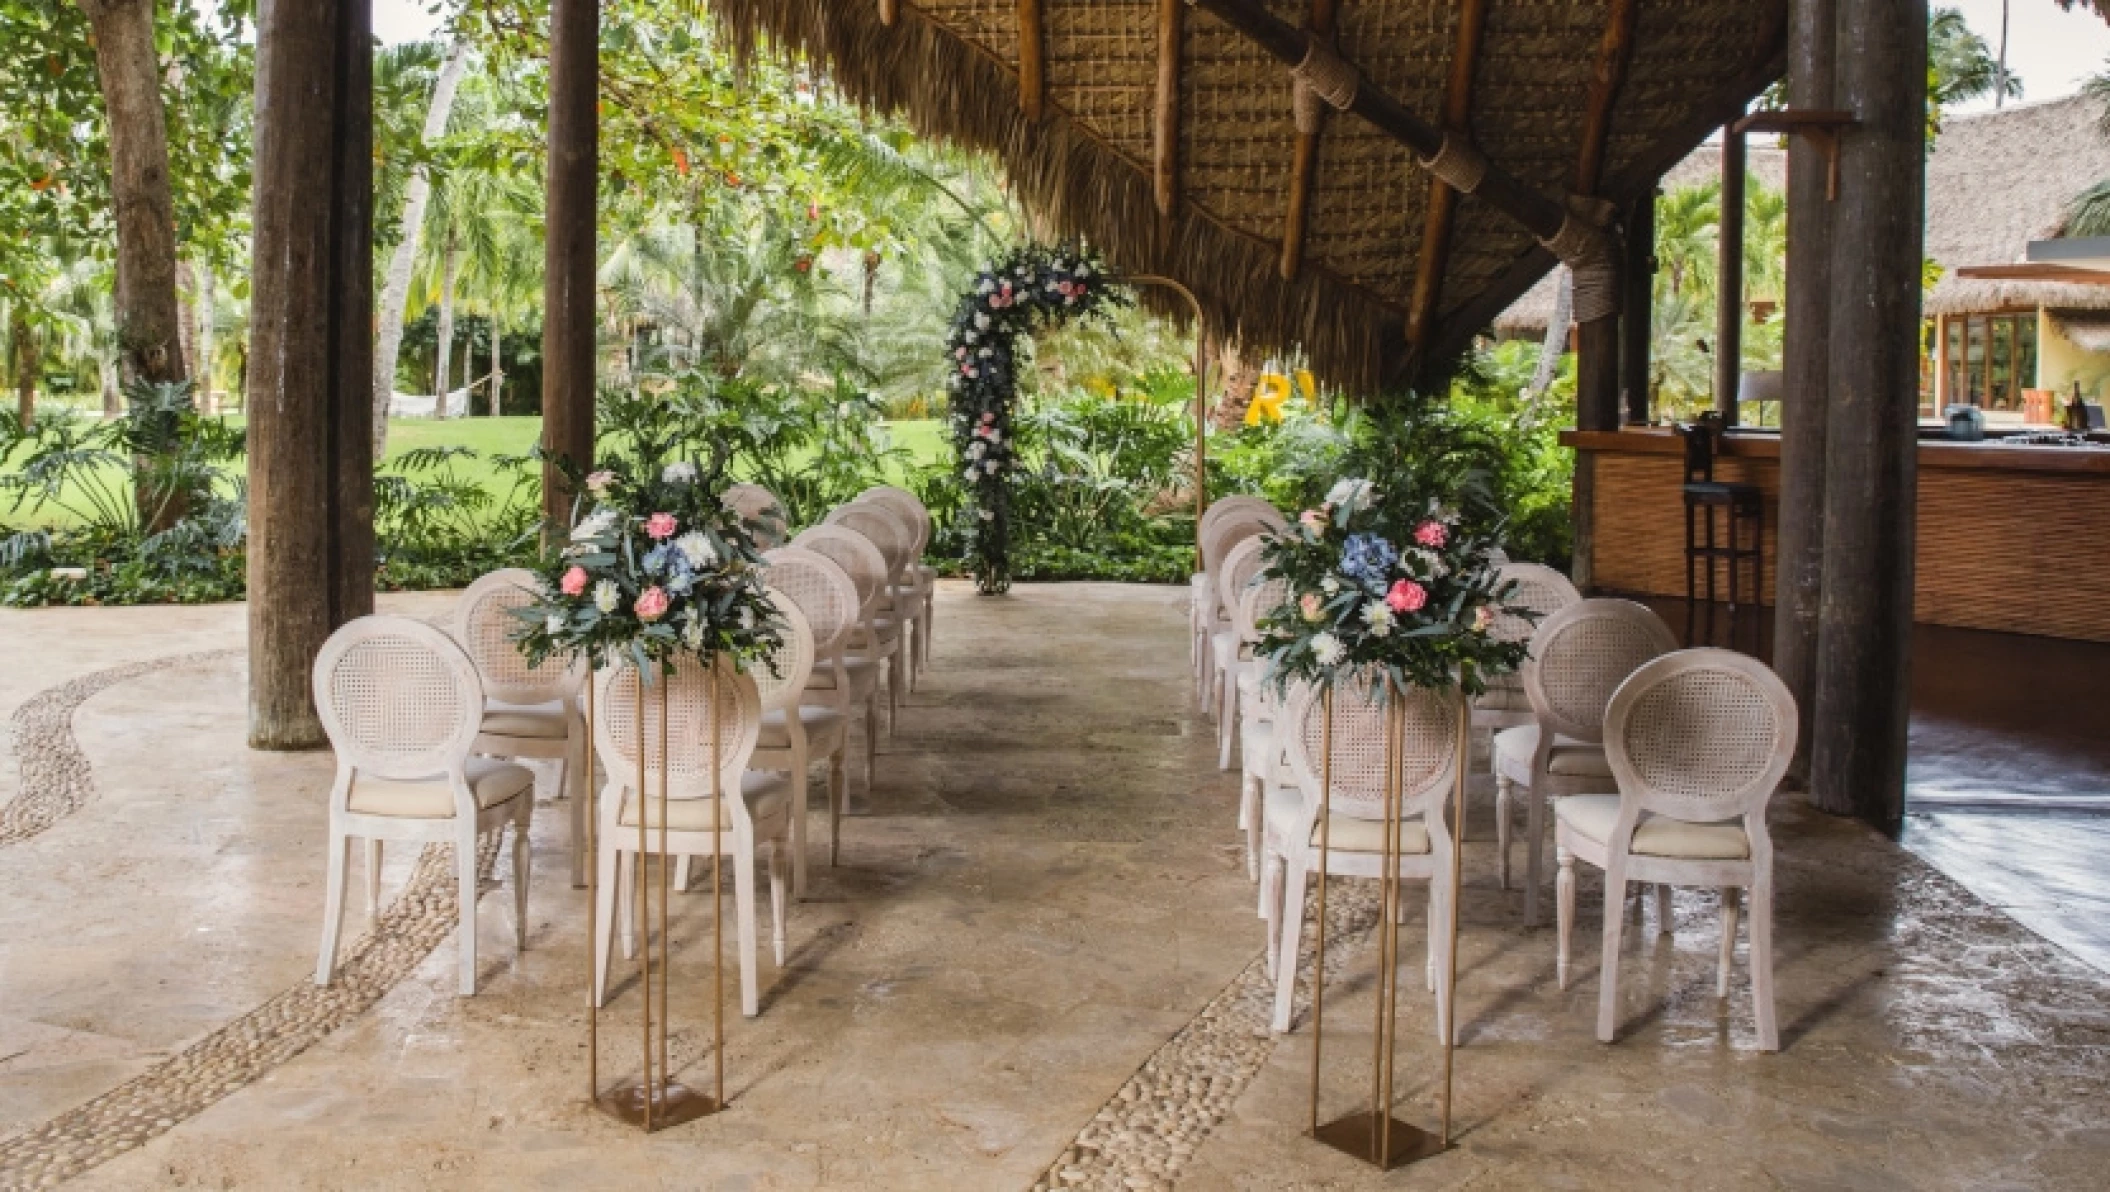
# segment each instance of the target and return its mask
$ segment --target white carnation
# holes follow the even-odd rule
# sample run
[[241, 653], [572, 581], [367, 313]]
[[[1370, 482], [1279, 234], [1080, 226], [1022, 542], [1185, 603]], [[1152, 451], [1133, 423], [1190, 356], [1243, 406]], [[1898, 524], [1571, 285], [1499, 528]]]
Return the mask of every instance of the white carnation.
[[621, 595], [619, 587], [613, 580], [603, 579], [596, 584], [594, 591], [594, 601], [598, 610], [605, 614], [614, 612], [620, 603]]
[[1323, 666], [1331, 666], [1339, 662], [1345, 651], [1339, 639], [1329, 633], [1322, 632], [1313, 636], [1310, 642], [1310, 647], [1317, 662]]
[[693, 462], [681, 461], [666, 466], [661, 473], [661, 482], [669, 484], [690, 484], [696, 481], [699, 474], [697, 466]]
[[716, 553], [707, 536], [699, 532], [692, 531], [676, 539], [674, 545], [682, 554], [693, 569], [701, 569], [717, 561]]

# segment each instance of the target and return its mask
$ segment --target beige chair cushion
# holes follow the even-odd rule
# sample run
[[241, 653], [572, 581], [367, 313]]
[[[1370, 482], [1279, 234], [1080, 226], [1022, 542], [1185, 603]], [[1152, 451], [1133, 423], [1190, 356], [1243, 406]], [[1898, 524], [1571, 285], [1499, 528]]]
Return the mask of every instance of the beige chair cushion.
[[[741, 778], [742, 797], [755, 824], [762, 825], [783, 816], [787, 805], [788, 780], [782, 774], [748, 771]], [[709, 797], [668, 799], [668, 828], [673, 831], [711, 831], [713, 812], [719, 809], [718, 800]], [[626, 790], [618, 821], [624, 827], [635, 828], [637, 824], [637, 802], [634, 792]], [[659, 801], [656, 789], [644, 801], [647, 831], [659, 828]], [[729, 832], [734, 824], [728, 807], [719, 818], [719, 829]], [[618, 840], [618, 848], [635, 842]]]
[[[1696, 860], [1736, 860], [1749, 858], [1749, 841], [1740, 820], [1698, 824], [1644, 812], [1640, 815], [1630, 848], [1632, 854], [1655, 857]], [[1572, 831], [1600, 844], [1606, 844], [1618, 817], [1621, 799], [1616, 795], [1581, 795], [1557, 799], [1555, 804], [1557, 819]]]
[[563, 740], [568, 734], [571, 722], [563, 700], [533, 705], [518, 705], [492, 701], [487, 703], [480, 731], [483, 735], [552, 740]]
[[1241, 746], [1243, 771], [1247, 776], [1264, 777], [1269, 773], [1273, 759], [1270, 754], [1274, 741], [1273, 727], [1270, 721], [1248, 718], [1243, 721], [1241, 732]]
[[[1553, 746], [1548, 762], [1548, 774], [1572, 777], [1597, 777], [1611, 780], [1612, 773], [1602, 746], [1558, 736]], [[1495, 749], [1500, 772], [1516, 781], [1528, 783], [1533, 759], [1539, 743], [1540, 726], [1531, 723], [1506, 729], [1495, 735]]]
[[[853, 698], [861, 698], [874, 689], [877, 676], [877, 662], [869, 657], [857, 656], [845, 656], [844, 668], [847, 673]], [[833, 691], [835, 687], [835, 675], [833, 666], [818, 659], [806, 688], [810, 691]]]
[[[1362, 819], [1335, 813], [1327, 826], [1329, 851], [1336, 853], [1380, 853], [1384, 851], [1384, 821], [1375, 819]], [[1265, 813], [1271, 835], [1279, 838], [1293, 830], [1303, 813], [1303, 795], [1292, 788], [1276, 788], [1268, 793]], [[1400, 850], [1403, 855], [1427, 854], [1430, 850], [1430, 837], [1425, 823], [1415, 818], [1400, 823]], [[1314, 820], [1308, 843], [1315, 847], [1319, 844], [1321, 823]]]
[[[845, 717], [838, 709], [824, 706], [800, 705], [800, 718], [810, 745], [831, 734], [845, 724]], [[757, 749], [787, 749], [792, 747], [784, 709], [776, 709], [764, 713], [761, 722]]]
[[[357, 814], [416, 819], [452, 819], [455, 813], [455, 798], [447, 778], [400, 780], [355, 773], [347, 810]], [[533, 773], [520, 765], [483, 758], [470, 758], [465, 767], [466, 778], [479, 809], [493, 808], [533, 788]]]
[[939, 574], [936, 568], [930, 565], [921, 563], [916, 563], [911, 565], [913, 569], [927, 584], [935, 581]]

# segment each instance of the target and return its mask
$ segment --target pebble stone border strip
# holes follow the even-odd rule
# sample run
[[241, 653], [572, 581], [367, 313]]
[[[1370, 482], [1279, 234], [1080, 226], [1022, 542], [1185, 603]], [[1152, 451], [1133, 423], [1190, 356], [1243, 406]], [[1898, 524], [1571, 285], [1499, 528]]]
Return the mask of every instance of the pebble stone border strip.
[[172, 656], [110, 668], [85, 675], [37, 694], [20, 706], [12, 716], [12, 744], [20, 773], [19, 795], [0, 809], [0, 848], [28, 840], [79, 809], [94, 795], [91, 767], [72, 731], [72, 718], [80, 706], [95, 695], [119, 683], [175, 667], [223, 659], [238, 653], [233, 650], [216, 650]]
[[[0, 1144], [0, 1192], [52, 1187], [155, 1138], [255, 1080], [366, 1011], [452, 934], [458, 915], [452, 844], [431, 844], [423, 850], [403, 891], [350, 948], [333, 984], [322, 988], [305, 979], [238, 1019], [106, 1093]], [[486, 879], [495, 867], [501, 832], [491, 832], [479, 839], [478, 872]]]
[[[1032, 1192], [1130, 1192], [1168, 1192], [1184, 1166], [1265, 1063], [1277, 1044], [1270, 1027], [1275, 985], [1262, 956], [1257, 957], [1130, 1077], [1032, 1187]], [[1336, 978], [1370, 939], [1378, 918], [1377, 882], [1334, 880], [1329, 885], [1327, 978]], [[1299, 964], [1309, 966], [1315, 949], [1313, 932], [1303, 932]], [[1307, 899], [1306, 916], [1315, 912], [1314, 896]]]

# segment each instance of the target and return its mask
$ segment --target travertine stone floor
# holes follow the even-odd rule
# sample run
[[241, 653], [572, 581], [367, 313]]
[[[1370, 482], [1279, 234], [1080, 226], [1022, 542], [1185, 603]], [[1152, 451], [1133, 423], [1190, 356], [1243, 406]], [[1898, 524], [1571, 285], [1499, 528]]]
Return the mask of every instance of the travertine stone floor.
[[[879, 789], [857, 793], [840, 870], [816, 864], [813, 897], [792, 909], [789, 965], [763, 964], [763, 1017], [728, 1020], [730, 1113], [643, 1140], [584, 1108], [582, 899], [563, 884], [563, 807], [537, 810], [529, 952], [513, 957], [507, 897], [487, 898], [479, 920], [483, 993], [454, 998], [451, 937], [330, 1035], [79, 1178], [80, 1187], [419, 1188], [434, 1186], [1023, 1189], [1048, 1176], [1085, 1186], [1225, 1188], [1452, 1186], [2097, 1188], [2110, 1155], [2110, 983], [1895, 846], [1848, 825], [1780, 806], [1779, 974], [1783, 1053], [1755, 1053], [1742, 968], [1726, 1006], [1713, 999], [1714, 897], [1681, 891], [1672, 936], [1629, 932], [1619, 1044], [1594, 1042], [1599, 887], [1586, 875], [1573, 988], [1554, 988], [1551, 931], [1520, 928], [1521, 894], [1495, 890], [1484, 803], [1468, 846], [1456, 1151], [1386, 1180], [1303, 1140], [1309, 1024], [1275, 1045], [1250, 1033], [1258, 928], [1233, 826], [1233, 791], [1188, 694], [1181, 594], [1156, 588], [1024, 586], [1002, 601], [944, 592], [936, 664], [884, 748]], [[93, 770], [93, 797], [28, 840], [0, 847], [0, 1137], [19, 1135], [175, 1057], [304, 980], [320, 921], [325, 756], [254, 756], [242, 749], [239, 654], [155, 669], [86, 697], [71, 724]], [[74, 678], [141, 659], [240, 646], [240, 609], [77, 610], [0, 616], [0, 713]], [[1366, 937], [1347, 929], [1328, 1000], [1327, 1113], [1349, 1109], [1367, 1082], [1370, 967]], [[708, 1079], [707, 895], [687, 895], [676, 910], [678, 1061]], [[1430, 1122], [1435, 1051], [1427, 996], [1409, 979], [1402, 992], [1401, 1117]], [[635, 1063], [634, 999], [604, 1018], [604, 1072]], [[387, 867], [390, 892], [411, 875], [407, 848]], [[430, 595], [393, 602], [423, 616], [447, 606]], [[1419, 961], [1419, 914], [1403, 930], [1403, 955]], [[13, 761], [0, 771], [0, 801], [20, 794]]]

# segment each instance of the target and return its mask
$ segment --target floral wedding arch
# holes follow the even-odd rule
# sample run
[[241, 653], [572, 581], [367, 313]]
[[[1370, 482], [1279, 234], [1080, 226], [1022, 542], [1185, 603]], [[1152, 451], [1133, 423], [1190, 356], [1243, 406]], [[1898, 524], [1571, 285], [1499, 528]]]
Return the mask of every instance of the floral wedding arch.
[[1013, 251], [978, 273], [972, 288], [959, 299], [946, 342], [952, 366], [950, 412], [957, 462], [967, 495], [963, 512], [971, 527], [968, 564], [980, 592], [993, 595], [1009, 588], [1009, 547], [1012, 473], [1018, 462], [1013, 434], [1013, 414], [1023, 342], [1040, 329], [1059, 327], [1086, 317], [1104, 317], [1113, 308], [1133, 301], [1124, 289], [1114, 284], [1100, 258], [1083, 249], [1027, 245]]

